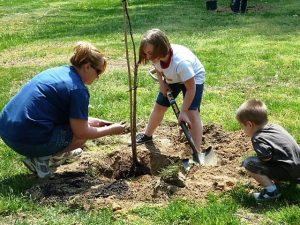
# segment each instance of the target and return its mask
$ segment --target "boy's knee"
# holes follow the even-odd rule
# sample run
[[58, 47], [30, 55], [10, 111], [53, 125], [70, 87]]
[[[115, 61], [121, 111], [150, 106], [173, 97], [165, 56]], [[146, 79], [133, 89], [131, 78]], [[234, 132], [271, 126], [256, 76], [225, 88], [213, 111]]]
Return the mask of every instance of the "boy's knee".
[[245, 167], [245, 168], [252, 165], [252, 166], [255, 165], [261, 161], [257, 158], [258, 157], [252, 156], [247, 158], [242, 162], [243, 167]]
[[242, 162], [242, 166], [248, 171], [252, 172], [253, 173], [257, 173], [260, 169], [261, 171], [261, 162], [257, 157], [253, 156], [247, 158]]

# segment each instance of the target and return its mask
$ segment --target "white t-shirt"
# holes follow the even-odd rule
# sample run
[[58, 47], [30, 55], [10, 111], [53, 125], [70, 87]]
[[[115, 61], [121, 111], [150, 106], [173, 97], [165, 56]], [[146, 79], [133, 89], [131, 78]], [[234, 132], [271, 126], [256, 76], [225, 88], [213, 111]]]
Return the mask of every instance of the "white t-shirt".
[[169, 67], [163, 70], [160, 63], [153, 64], [158, 71], [163, 72], [166, 78], [166, 82], [170, 84], [177, 83], [182, 83], [188, 80], [194, 76], [196, 84], [203, 84], [205, 80], [205, 71], [204, 67], [197, 57], [194, 54], [194, 53], [187, 48], [183, 46], [175, 44], [171, 44], [172, 49], [173, 53]]

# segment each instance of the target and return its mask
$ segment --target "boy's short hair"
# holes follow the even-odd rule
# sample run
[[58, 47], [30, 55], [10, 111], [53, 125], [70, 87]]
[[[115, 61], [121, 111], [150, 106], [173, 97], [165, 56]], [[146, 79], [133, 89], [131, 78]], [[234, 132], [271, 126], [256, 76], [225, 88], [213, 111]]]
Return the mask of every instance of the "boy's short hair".
[[268, 122], [267, 107], [262, 101], [255, 99], [250, 99], [242, 104], [238, 109], [236, 113], [236, 118], [239, 122], [244, 124], [246, 121], [250, 121], [256, 124], [257, 125], [262, 125]]

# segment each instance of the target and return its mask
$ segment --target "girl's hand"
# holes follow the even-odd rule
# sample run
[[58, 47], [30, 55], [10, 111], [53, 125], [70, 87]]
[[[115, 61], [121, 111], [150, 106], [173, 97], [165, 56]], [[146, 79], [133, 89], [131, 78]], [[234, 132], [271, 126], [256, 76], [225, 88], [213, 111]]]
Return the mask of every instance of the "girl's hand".
[[186, 112], [180, 112], [178, 119], [178, 123], [181, 124], [181, 122], [183, 122], [187, 123], [188, 126], [191, 130], [192, 125], [190, 121]]

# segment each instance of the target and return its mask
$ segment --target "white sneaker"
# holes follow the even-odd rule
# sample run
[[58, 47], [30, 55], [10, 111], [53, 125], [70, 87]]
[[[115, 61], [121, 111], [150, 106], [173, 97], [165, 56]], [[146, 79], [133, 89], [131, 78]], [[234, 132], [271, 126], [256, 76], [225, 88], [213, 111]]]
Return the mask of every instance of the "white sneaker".
[[52, 178], [54, 175], [49, 166], [49, 158], [48, 156], [46, 157], [28, 158], [26, 158], [23, 162], [26, 167], [33, 172], [36, 173], [39, 178]]
[[31, 159], [29, 158], [27, 158], [23, 160], [23, 163], [31, 172], [36, 173], [36, 171], [32, 164]]
[[51, 157], [49, 161], [49, 166], [52, 167], [57, 167], [65, 163], [67, 160], [76, 158], [80, 156], [83, 151], [81, 148], [78, 148], [69, 152], [62, 153], [62, 154]]

